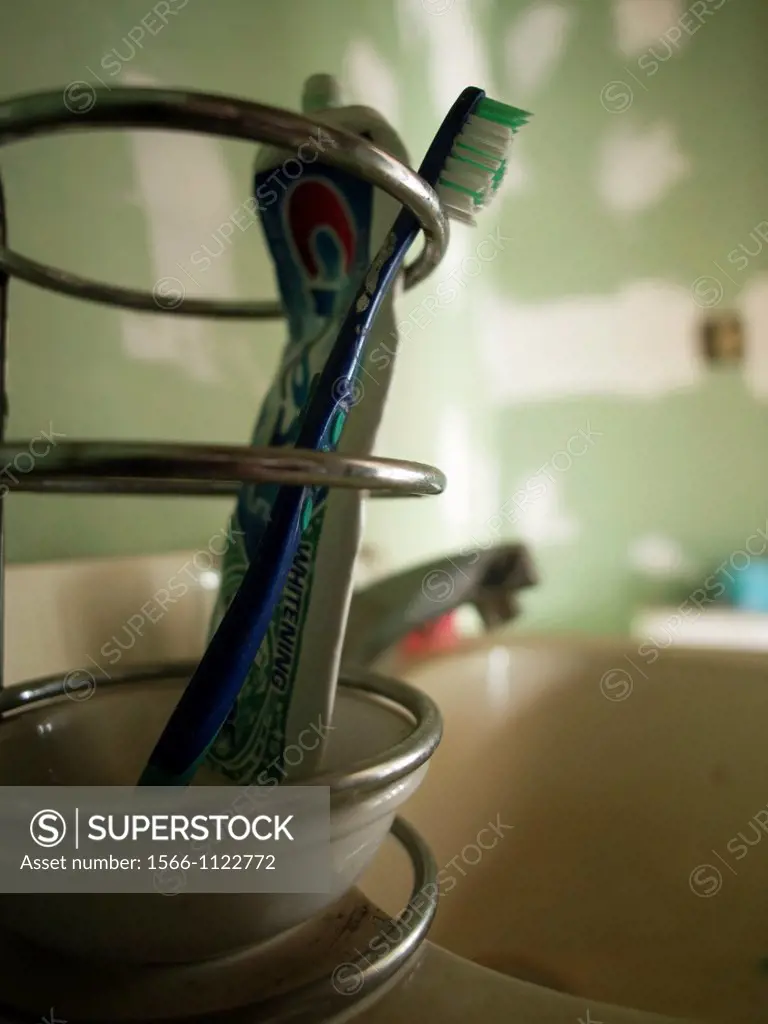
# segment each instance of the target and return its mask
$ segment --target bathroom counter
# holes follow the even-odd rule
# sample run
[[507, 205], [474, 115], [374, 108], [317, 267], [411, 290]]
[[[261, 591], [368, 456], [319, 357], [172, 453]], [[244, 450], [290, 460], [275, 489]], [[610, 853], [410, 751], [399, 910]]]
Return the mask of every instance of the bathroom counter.
[[649, 607], [640, 611], [633, 620], [631, 632], [633, 636], [644, 643], [647, 650], [656, 647], [662, 649], [672, 646], [727, 649], [760, 652], [768, 651], [768, 614], [732, 608], [697, 608], [693, 605], [683, 610], [673, 607]]
[[417, 964], [405, 979], [395, 986], [367, 1010], [354, 1017], [355, 1024], [463, 1024], [471, 1021], [480, 1024], [674, 1024], [682, 1024], [681, 1020], [589, 1001], [550, 990], [500, 974], [461, 958], [427, 941]]

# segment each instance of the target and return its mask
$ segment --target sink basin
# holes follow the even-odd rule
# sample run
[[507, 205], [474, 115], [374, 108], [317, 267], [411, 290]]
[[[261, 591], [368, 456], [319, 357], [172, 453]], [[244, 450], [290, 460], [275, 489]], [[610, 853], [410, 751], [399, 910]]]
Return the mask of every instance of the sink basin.
[[[471, 643], [459, 651], [412, 666], [405, 675], [438, 703], [444, 717], [445, 735], [422, 787], [412, 796], [404, 812], [430, 845], [440, 867], [441, 903], [430, 939], [456, 954], [509, 975], [584, 998], [686, 1018], [743, 1022], [765, 1021], [768, 1005], [768, 659], [760, 655], [679, 649], [661, 650], [627, 642], [545, 637], [520, 637], [513, 634]], [[363, 880], [366, 893], [387, 910], [396, 910], [407, 868], [392, 852], [379, 858]]]

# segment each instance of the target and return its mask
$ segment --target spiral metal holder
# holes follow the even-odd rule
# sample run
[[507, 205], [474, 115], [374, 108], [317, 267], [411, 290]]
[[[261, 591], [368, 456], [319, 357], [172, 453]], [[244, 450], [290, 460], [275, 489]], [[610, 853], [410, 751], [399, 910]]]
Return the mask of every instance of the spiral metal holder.
[[[424, 246], [418, 257], [404, 271], [406, 289], [424, 280], [444, 257], [449, 228], [436, 194], [417, 174], [370, 142], [346, 131], [321, 124], [288, 111], [225, 96], [182, 91], [125, 88], [94, 91], [89, 109], [78, 113], [68, 107], [63, 92], [44, 92], [0, 102], [0, 145], [45, 134], [108, 128], [178, 130], [274, 145], [297, 153], [313, 139], [322, 138], [322, 146], [316, 147], [318, 161], [355, 174], [383, 190], [411, 210], [424, 231]], [[267, 482], [304, 487], [316, 486], [352, 488], [378, 496], [420, 496], [441, 493], [446, 481], [439, 469], [418, 463], [295, 449], [92, 441], [63, 442], [8, 487], [13, 490], [63, 493], [169, 495], [235, 495], [242, 484]], [[6, 441], [5, 432], [7, 418], [6, 381], [8, 286], [12, 277], [53, 292], [125, 309], [168, 315], [229, 319], [265, 320], [283, 317], [281, 304], [268, 301], [218, 301], [207, 297], [171, 303], [159, 295], [86, 279], [28, 258], [8, 248], [2, 186], [0, 179], [0, 393], [3, 397], [0, 424], [0, 458], [6, 464], [29, 449], [29, 441]], [[3, 500], [0, 496], [0, 624], [4, 575]], [[3, 642], [0, 632], [0, 688], [2, 684]]]
[[[45, 92], [0, 102], [0, 145], [45, 134], [107, 128], [179, 130], [272, 145], [296, 153], [313, 138], [322, 137], [316, 160], [355, 174], [383, 190], [412, 211], [424, 231], [424, 245], [418, 257], [403, 271], [406, 289], [424, 280], [443, 258], [448, 240], [447, 222], [435, 192], [414, 172], [363, 138], [286, 111], [225, 96], [182, 91], [127, 89], [95, 90], [89, 110], [77, 113], [70, 109], [62, 92]], [[377, 496], [421, 496], [441, 493], [446, 481], [440, 470], [420, 463], [287, 448], [81, 440], [62, 443], [7, 486], [12, 490], [50, 493], [235, 496], [242, 485], [260, 483], [351, 488]], [[162, 296], [90, 280], [29, 259], [8, 247], [2, 182], [0, 178], [0, 458], [6, 464], [30, 449], [30, 441], [6, 441], [6, 380], [8, 288], [11, 277], [67, 296], [140, 312], [219, 319], [267, 320], [283, 317], [281, 304], [267, 301], [222, 301], [206, 298], [170, 302]], [[354, 999], [336, 992], [326, 979], [314, 981], [259, 1007], [261, 1020], [306, 1022], [324, 1020], [346, 1009], [401, 970], [424, 940], [436, 908], [433, 896], [415, 922], [410, 912], [393, 922], [398, 931], [384, 957], [358, 965], [365, 984]], [[439, 713], [418, 703], [416, 691], [397, 681], [373, 677], [356, 683], [409, 708], [418, 724], [411, 738], [418, 764], [429, 757], [440, 737]], [[2, 692], [4, 555], [3, 500], [0, 495], [0, 717], [12, 716], [38, 700], [49, 701], [62, 697], [62, 680], [32, 680]], [[420, 893], [436, 874], [431, 852], [409, 826], [398, 820], [392, 830], [411, 858], [415, 873], [414, 893]], [[380, 782], [388, 770], [401, 770], [410, 763], [403, 755], [394, 765], [366, 763], [346, 777], [329, 783], [342, 789]], [[170, 666], [156, 666], [144, 678], [164, 677]]]

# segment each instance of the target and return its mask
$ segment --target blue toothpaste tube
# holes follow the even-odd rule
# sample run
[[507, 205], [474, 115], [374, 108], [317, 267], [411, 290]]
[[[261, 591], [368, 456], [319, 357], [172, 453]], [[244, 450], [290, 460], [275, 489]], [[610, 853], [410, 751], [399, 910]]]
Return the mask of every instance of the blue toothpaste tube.
[[[362, 502], [356, 491], [316, 489], [312, 519], [305, 532], [265, 638], [237, 700], [206, 758], [207, 767], [239, 784], [270, 785], [312, 773], [320, 765], [331, 721], [338, 669], [352, 589], [352, 574], [362, 535]], [[288, 322], [288, 336], [278, 370], [264, 401], [252, 438], [253, 445], [292, 445], [313, 379], [324, 365], [351, 300], [400, 209], [398, 202], [355, 176], [320, 163], [317, 150], [305, 145], [299, 155], [265, 147], [257, 161], [254, 186], [262, 228], [275, 266], [276, 279]], [[390, 385], [397, 339], [393, 302], [400, 288], [392, 288], [378, 316], [366, 351], [382, 346], [388, 358], [377, 362], [375, 375], [363, 374], [360, 386], [366, 397], [352, 407], [337, 451], [366, 456], [372, 449]], [[213, 633], [238, 587], [266, 525], [278, 490], [274, 484], [242, 487], [231, 521], [234, 541], [223, 557], [221, 587], [210, 628]], [[366, 106], [331, 106], [338, 94], [334, 80], [315, 75], [305, 84], [304, 107], [318, 123], [340, 127], [364, 136], [406, 164], [409, 156], [397, 134], [381, 115]]]

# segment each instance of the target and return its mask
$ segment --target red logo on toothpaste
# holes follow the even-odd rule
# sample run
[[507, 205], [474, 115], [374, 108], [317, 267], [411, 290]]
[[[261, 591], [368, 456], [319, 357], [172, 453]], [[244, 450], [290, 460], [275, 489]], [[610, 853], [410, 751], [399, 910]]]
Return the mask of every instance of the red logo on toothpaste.
[[296, 184], [287, 200], [286, 217], [297, 256], [306, 272], [310, 288], [322, 290], [337, 287], [349, 274], [355, 258], [357, 239], [356, 225], [343, 194], [330, 181], [318, 179], [304, 179]]

